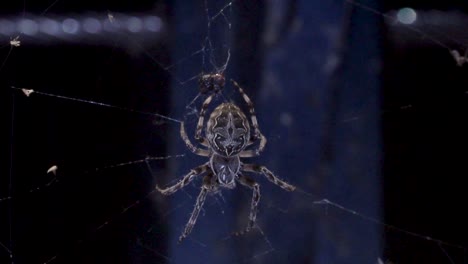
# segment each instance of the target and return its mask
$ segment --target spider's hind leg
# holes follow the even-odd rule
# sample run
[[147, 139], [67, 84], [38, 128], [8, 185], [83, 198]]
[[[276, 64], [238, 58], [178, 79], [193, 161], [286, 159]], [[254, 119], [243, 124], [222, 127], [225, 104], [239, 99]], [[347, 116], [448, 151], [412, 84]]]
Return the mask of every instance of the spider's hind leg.
[[209, 163], [206, 163], [202, 165], [195, 168], [194, 168], [179, 181], [175, 184], [169, 187], [162, 189], [157, 184], [155, 188], [162, 194], [165, 195], [170, 195], [185, 187], [188, 184], [197, 176], [207, 171], [210, 167], [209, 168]]
[[249, 222], [245, 231], [246, 232], [248, 232], [255, 226], [256, 218], [258, 204], [260, 200], [260, 188], [259, 184], [249, 177], [240, 174], [238, 179], [241, 184], [253, 190], [250, 212], [249, 217]]
[[275, 175], [267, 168], [264, 166], [259, 165], [255, 164], [243, 164], [242, 166], [242, 170], [249, 172], [259, 173], [264, 175], [268, 180], [278, 186], [287, 191], [293, 191], [297, 188], [296, 187], [280, 179]]
[[210, 174], [205, 175], [203, 179], [203, 185], [199, 194], [196, 201], [194, 208], [190, 217], [187, 223], [183, 232], [179, 238], [179, 243], [183, 241], [191, 232], [193, 228], [196, 223], [198, 216], [202, 208], [208, 193], [215, 190], [216, 186], [214, 182], [212, 181], [213, 177], [213, 173], [208, 173]]

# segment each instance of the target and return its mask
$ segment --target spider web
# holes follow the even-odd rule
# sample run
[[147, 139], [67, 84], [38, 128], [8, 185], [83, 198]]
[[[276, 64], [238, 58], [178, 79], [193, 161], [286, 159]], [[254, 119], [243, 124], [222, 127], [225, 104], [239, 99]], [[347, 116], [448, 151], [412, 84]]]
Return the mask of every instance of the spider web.
[[[397, 218], [382, 218], [367, 207], [356, 208], [345, 201], [334, 199], [336, 191], [350, 191], [345, 188], [326, 190], [320, 188], [320, 179], [312, 176], [325, 167], [305, 165], [298, 150], [301, 143], [316, 150], [319, 140], [312, 130], [294, 130], [298, 122], [307, 122], [311, 116], [306, 114], [301, 117], [294, 115], [293, 102], [281, 97], [282, 86], [289, 85], [287, 81], [278, 79], [273, 71], [266, 71], [267, 78], [249, 68], [229, 72], [243, 61], [248, 60], [248, 53], [235, 53], [230, 37], [237, 12], [247, 17], [255, 14], [244, 2], [206, 1], [196, 10], [177, 11], [187, 19], [178, 26], [190, 32], [197, 28], [196, 41], [180, 42], [172, 62], [168, 63], [165, 36], [153, 36], [150, 40], [137, 34], [123, 33], [107, 40], [87, 38], [61, 41], [75, 41], [85, 45], [85, 54], [103, 57], [103, 63], [93, 65], [92, 56], [85, 57], [75, 54], [76, 47], [67, 47], [42, 54], [39, 48], [27, 45], [56, 45], [21, 34], [13, 34], [3, 41], [5, 53], [0, 72], [10, 92], [6, 96], [10, 114], [7, 118], [12, 125], [10, 142], [11, 160], [0, 190], [1, 225], [0, 248], [2, 263], [87, 263], [91, 262], [168, 263], [188, 262], [209, 263], [214, 260], [237, 263], [285, 263], [293, 259], [322, 263], [331, 262], [316, 257], [321, 254], [308, 252], [312, 246], [302, 244], [322, 235], [304, 227], [308, 225], [319, 225], [323, 221], [339, 227], [338, 231], [328, 230], [338, 240], [346, 222], [367, 226], [366, 233], [375, 228], [383, 230], [390, 252], [375, 252], [375, 263], [408, 263], [409, 257], [401, 257], [398, 251], [413, 251], [413, 258], [435, 251], [436, 259], [448, 263], [466, 263], [466, 242], [455, 236], [442, 230], [421, 225], [421, 218], [413, 226]], [[243, 228], [248, 214], [251, 192], [239, 186], [233, 191], [225, 191], [209, 197], [191, 235], [179, 246], [176, 241], [188, 218], [199, 190], [200, 180], [171, 197], [162, 197], [154, 191], [155, 184], [169, 185], [193, 167], [206, 161], [187, 152], [178, 135], [178, 123], [184, 119], [192, 132], [203, 96], [198, 93], [196, 81], [201, 72], [222, 71], [246, 86], [247, 93], [254, 98], [262, 130], [267, 135], [269, 143], [263, 156], [254, 161], [272, 168], [275, 173], [300, 187], [296, 193], [286, 193], [260, 178], [262, 196], [257, 229], [246, 235], [233, 235]], [[467, 47], [461, 38], [441, 33], [436, 26], [423, 28], [399, 25], [406, 35], [412, 36], [419, 43], [428, 43], [445, 52], [447, 59], [463, 67], [452, 71], [465, 71], [462, 54]], [[401, 114], [406, 118], [425, 106], [415, 96], [385, 105], [381, 115], [390, 120]], [[20, 18], [30, 18], [29, 12], [37, 9], [38, 18], [55, 17], [55, 13], [68, 13], [63, 0], [28, 8], [27, 0], [14, 10], [21, 10]], [[332, 119], [339, 124], [357, 123], [375, 118], [359, 107]], [[365, 13], [393, 20], [395, 15], [359, 2], [347, 1]], [[124, 19], [125, 7], [113, 7], [107, 4], [99, 9], [109, 21]], [[60, 65], [43, 73], [28, 65], [32, 59], [41, 62], [54, 58], [64, 58], [55, 62]], [[285, 34], [280, 27], [265, 33], [268, 44], [274, 47]], [[337, 38], [339, 16], [331, 18], [323, 31], [332, 39]], [[440, 200], [456, 210], [463, 207], [462, 199], [455, 195], [448, 195], [454, 199]], [[272, 63], [295, 59], [280, 49]], [[316, 62], [324, 65], [324, 71], [330, 71], [337, 62], [332, 58]], [[233, 99], [237, 96], [227, 88], [216, 102]], [[303, 32], [299, 21], [290, 21], [288, 32]], [[258, 91], [256, 98], [253, 90], [262, 81], [272, 88]], [[137, 8], [132, 18], [153, 8], [146, 6]], [[188, 19], [190, 11], [202, 15], [200, 21]], [[402, 200], [404, 204], [424, 205], [424, 201]], [[121, 77], [126, 71], [138, 76], [128, 80]], [[305, 73], [302, 66], [294, 71], [300, 79]], [[67, 65], [90, 65], [86, 67], [63, 69]], [[244, 76], [256, 75], [258, 84]], [[287, 9], [287, 5], [278, 2], [278, 10]], [[267, 111], [276, 104], [281, 111]], [[407, 244], [408, 250], [391, 245]], [[467, 88], [460, 87], [456, 92], [463, 94]], [[319, 89], [311, 91], [320, 99]], [[320, 162], [311, 157], [312, 165]], [[404, 219], [415, 215], [407, 212]], [[130, 87], [145, 87], [141, 91]], [[451, 57], [456, 49], [459, 56]], [[127, 252], [120, 256], [116, 251]], [[318, 219], [308, 224], [309, 219]]]

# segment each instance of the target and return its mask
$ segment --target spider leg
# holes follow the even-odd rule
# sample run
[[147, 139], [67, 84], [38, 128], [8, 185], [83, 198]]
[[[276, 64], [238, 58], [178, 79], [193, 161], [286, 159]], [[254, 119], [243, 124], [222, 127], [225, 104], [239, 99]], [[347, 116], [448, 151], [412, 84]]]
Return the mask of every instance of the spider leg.
[[252, 179], [251, 178], [244, 175], [239, 175], [238, 179], [241, 184], [253, 190], [253, 193], [251, 203], [251, 208], [249, 216], [249, 222], [245, 231], [245, 232], [249, 232], [254, 226], [256, 221], [257, 207], [260, 200], [260, 187], [258, 183], [257, 183]]
[[207, 195], [209, 191], [211, 191], [215, 188], [217, 187], [212, 182], [213, 173], [210, 173], [204, 176], [203, 182], [204, 182], [200, 192], [197, 198], [194, 208], [190, 217], [187, 223], [183, 232], [179, 238], [179, 243], [187, 237], [191, 232], [193, 228], [196, 223], [198, 216], [202, 208], [205, 201]]
[[252, 125], [254, 129], [254, 133], [251, 138], [247, 145], [249, 145], [253, 144], [256, 140], [260, 139], [260, 142], [258, 147], [254, 150], [245, 150], [243, 156], [240, 157], [251, 157], [260, 155], [260, 154], [264, 149], [266, 145], [267, 141], [264, 135], [260, 131], [257, 119], [255, 112], [254, 104], [243, 90], [238, 83], [231, 79], [231, 81], [238, 89], [248, 107], [252, 124]]
[[157, 185], [156, 184], [156, 188], [161, 194], [166, 195], [170, 195], [181, 189], [187, 185], [189, 183], [197, 176], [207, 171], [210, 167], [209, 168], [209, 163], [206, 163], [193, 169], [187, 174], [178, 182], [175, 185], [162, 189]]
[[[252, 150], [244, 150], [239, 153], [239, 157], [243, 158], [247, 158], [259, 156], [260, 154], [260, 153], [259, 149], [256, 149]], [[248, 143], [247, 145], [249, 145]]]
[[185, 129], [184, 122], [181, 122], [180, 131], [181, 138], [183, 139], [187, 147], [191, 151], [195, 154], [202, 156], [208, 157], [210, 155], [210, 151], [206, 149], [203, 149], [195, 147], [191, 142], [189, 138]]
[[206, 98], [202, 105], [199, 115], [199, 117], [196, 129], [195, 138], [198, 141], [204, 146], [209, 148], [209, 144], [206, 138], [202, 137], [202, 132], [204, 121], [205, 114], [207, 109], [213, 98], [213, 96], [216, 94], [211, 94], [210, 96]]
[[291, 185], [280, 179], [272, 173], [269, 169], [264, 166], [259, 165], [255, 164], [243, 164], [241, 169], [248, 172], [260, 173], [264, 175], [268, 180], [287, 191], [293, 191], [297, 188], [295, 186]]

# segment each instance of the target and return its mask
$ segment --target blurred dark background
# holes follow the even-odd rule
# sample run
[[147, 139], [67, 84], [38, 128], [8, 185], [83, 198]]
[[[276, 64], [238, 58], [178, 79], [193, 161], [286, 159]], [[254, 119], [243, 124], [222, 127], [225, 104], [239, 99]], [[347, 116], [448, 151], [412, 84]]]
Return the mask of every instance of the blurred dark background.
[[[0, 4], [0, 81], [4, 134], [0, 180], [0, 263], [218, 263], [380, 263], [446, 263], [467, 263], [466, 218], [463, 214], [466, 196], [464, 178], [466, 174], [468, 65], [458, 66], [449, 51], [456, 48], [463, 55], [467, 48], [468, 4], [464, 1], [236, 1], [156, 1], [61, 1], [56, 2], [36, 1], [11, 1]], [[238, 186], [235, 190], [209, 197], [191, 236], [179, 246], [176, 242], [189, 216], [199, 190], [200, 180], [170, 198], [154, 193], [155, 184], [168, 185], [205, 160], [188, 152], [178, 134], [178, 123], [157, 116], [132, 112], [158, 113], [187, 123], [192, 136], [202, 96], [187, 108], [198, 92], [196, 75], [220, 69], [227, 60], [226, 77], [240, 83], [255, 103], [261, 128], [269, 141], [265, 152], [252, 162], [266, 165], [278, 175], [300, 188], [296, 193], [286, 193], [259, 176], [262, 192], [258, 230], [239, 237], [230, 234], [243, 228], [247, 221], [251, 191]], [[391, 19], [404, 7], [411, 7], [418, 15], [409, 26]], [[222, 95], [216, 98], [213, 107], [225, 100], [233, 100], [243, 107], [242, 101], [229, 84]], [[49, 94], [84, 99], [87, 103], [37, 93], [27, 97], [19, 90], [10, 87], [31, 89]], [[185, 153], [181, 158], [144, 161], [145, 157], [162, 157]], [[325, 198], [343, 207], [313, 204]], [[12, 48], [8, 42], [18, 36], [22, 44]], [[53, 165], [58, 165], [57, 176], [46, 172]], [[88, 101], [103, 103], [125, 109], [105, 107]], [[112, 166], [130, 161], [138, 161], [130, 165]]]

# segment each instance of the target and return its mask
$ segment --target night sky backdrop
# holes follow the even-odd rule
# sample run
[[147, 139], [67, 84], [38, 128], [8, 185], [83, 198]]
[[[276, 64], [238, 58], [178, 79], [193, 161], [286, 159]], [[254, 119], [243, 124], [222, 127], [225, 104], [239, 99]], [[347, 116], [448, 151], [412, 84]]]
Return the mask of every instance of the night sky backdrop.
[[[50, 1], [14, 0], [0, 2], [0, 83], [2, 134], [0, 173], [0, 263], [377, 263], [377, 257], [385, 263], [467, 263], [466, 190], [468, 136], [468, 64], [459, 67], [449, 52], [453, 48], [464, 54], [468, 47], [468, 3], [464, 1], [359, 1], [359, 5], [344, 1], [242, 1], [202, 1]], [[247, 223], [251, 191], [240, 186], [209, 197], [191, 236], [179, 246], [176, 242], [192, 210], [201, 180], [170, 197], [163, 197], [154, 191], [154, 185], [168, 186], [193, 167], [207, 161], [187, 151], [179, 135], [179, 121], [185, 121], [192, 137], [203, 95], [190, 104], [198, 93], [197, 74], [215, 70], [227, 62], [226, 79], [236, 79], [254, 101], [262, 131], [269, 142], [261, 157], [247, 161], [264, 165], [301, 190], [292, 194], [284, 192], [259, 175], [254, 177], [261, 184], [262, 198], [258, 216], [261, 229], [240, 237], [231, 235]], [[123, 16], [149, 18], [142, 25], [120, 31], [106, 31], [104, 22], [101, 33], [80, 33], [56, 36], [39, 32], [35, 35], [20, 34], [21, 47], [10, 47], [9, 41], [18, 35], [9, 25], [31, 18], [43, 24], [46, 18], [61, 21], [71, 17], [83, 22], [87, 16], [109, 20], [112, 13], [118, 23]], [[412, 7], [419, 14], [415, 24], [407, 26], [391, 21], [382, 14], [405, 7]], [[214, 100], [212, 107], [231, 99], [245, 109], [245, 105], [228, 81], [226, 90]], [[19, 90], [11, 87], [32, 89], [40, 92], [27, 97]], [[161, 19], [161, 31], [153, 31], [154, 16]], [[325, 198], [341, 206], [313, 204]], [[58, 165], [57, 175], [45, 172], [53, 165]], [[84, 99], [89, 103], [57, 97]], [[145, 157], [164, 157], [146, 162]]]

